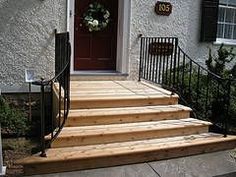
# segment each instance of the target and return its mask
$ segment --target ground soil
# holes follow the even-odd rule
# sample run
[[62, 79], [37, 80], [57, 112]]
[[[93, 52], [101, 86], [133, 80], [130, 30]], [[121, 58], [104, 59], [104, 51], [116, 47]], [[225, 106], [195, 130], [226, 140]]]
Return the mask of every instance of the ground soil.
[[3, 153], [4, 165], [7, 166], [7, 177], [18, 177], [23, 176], [23, 167], [20, 165], [16, 165], [14, 162], [18, 159], [20, 159], [28, 156], [31, 155], [31, 149], [35, 146], [33, 142], [31, 140], [27, 140], [24, 138], [10, 138], [6, 139], [3, 139]]

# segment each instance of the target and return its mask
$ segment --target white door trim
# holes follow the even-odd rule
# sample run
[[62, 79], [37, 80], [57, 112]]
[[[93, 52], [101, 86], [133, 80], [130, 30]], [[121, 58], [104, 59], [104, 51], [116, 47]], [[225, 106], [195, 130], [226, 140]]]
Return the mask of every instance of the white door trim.
[[[124, 74], [128, 74], [129, 70], [129, 49], [130, 29], [131, 8], [131, 0], [118, 0], [119, 3], [118, 8], [118, 19], [117, 40], [117, 57], [116, 70], [121, 73]], [[72, 48], [71, 55], [71, 74], [79, 74], [79, 72], [74, 70], [74, 25], [75, 5], [75, 0], [67, 0], [67, 29], [70, 33], [70, 39]]]

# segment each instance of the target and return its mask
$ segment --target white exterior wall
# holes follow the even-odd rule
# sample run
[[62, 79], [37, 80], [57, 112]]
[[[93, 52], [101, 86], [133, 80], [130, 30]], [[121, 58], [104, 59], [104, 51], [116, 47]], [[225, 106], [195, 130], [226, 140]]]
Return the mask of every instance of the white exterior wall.
[[25, 69], [30, 68], [35, 69], [38, 75], [48, 78], [53, 75], [54, 71], [54, 29], [58, 28], [58, 31], [65, 31], [66, 27], [66, 0], [0, 0], [0, 87], [3, 92], [10, 91], [27, 91], [27, 86], [24, 82], [24, 75]]
[[[25, 69], [30, 68], [35, 69], [38, 75], [48, 78], [52, 76], [54, 72], [54, 29], [58, 28], [58, 32], [66, 30], [66, 26], [73, 22], [73, 19], [66, 24], [67, 14], [67, 0], [0, 0], [0, 77], [0, 88], [3, 92], [10, 91], [27, 91], [27, 84], [24, 83], [24, 73]], [[131, 79], [137, 79], [140, 43], [139, 34], [143, 34], [143, 36], [170, 36], [179, 38], [180, 45], [187, 54], [192, 58], [204, 64], [205, 60], [208, 55], [208, 47], [217, 48], [210, 43], [199, 43], [201, 22], [201, 0], [168, 0], [173, 6], [172, 14], [169, 16], [158, 16], [154, 11], [155, 4], [157, 0], [123, 0], [126, 1], [131, 1], [131, 12], [130, 25], [130, 35], [128, 40], [128, 55], [123, 54], [129, 62], [121, 62], [124, 63], [129, 63], [129, 74]], [[129, 34], [129, 32], [124, 31], [125, 34]]]
[[135, 79], [137, 78], [139, 55], [140, 40], [138, 38], [138, 34], [143, 34], [143, 36], [164, 36], [178, 37], [181, 48], [193, 59], [197, 60], [203, 64], [208, 55], [208, 48], [210, 47], [217, 48], [214, 46], [210, 43], [203, 43], [199, 42], [200, 40], [201, 16], [201, 0], [167, 0], [173, 5], [172, 14], [169, 16], [161, 16], [156, 14], [154, 10], [155, 5], [157, 1], [151, 0], [132, 0], [131, 21], [130, 51], [130, 78]]

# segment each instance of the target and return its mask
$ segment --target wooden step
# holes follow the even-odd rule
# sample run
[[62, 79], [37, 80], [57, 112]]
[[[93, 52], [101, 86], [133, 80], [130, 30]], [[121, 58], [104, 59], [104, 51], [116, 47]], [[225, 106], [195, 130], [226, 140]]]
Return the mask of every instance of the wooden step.
[[176, 95], [171, 96], [159, 95], [123, 95], [113, 96], [105, 95], [107, 96], [102, 95], [104, 96], [94, 96], [85, 97], [75, 96], [71, 98], [71, 109], [95, 108], [102, 108], [123, 107], [140, 106], [159, 105], [173, 105], [178, 103], [178, 96]]
[[225, 139], [222, 135], [210, 133], [205, 133], [203, 134], [177, 137], [145, 140], [118, 143], [95, 145], [83, 146], [64, 148], [47, 149], [47, 158], [39, 157], [39, 154], [24, 159], [17, 162], [24, 165], [24, 171], [26, 176], [27, 175], [49, 173], [70, 171], [112, 166], [125, 164], [136, 163], [158, 160], [171, 158], [191, 155], [222, 150], [231, 149], [236, 147], [236, 136], [229, 136]]
[[81, 73], [77, 75], [73, 74], [72, 74], [70, 78], [72, 82], [75, 81], [110, 81], [117, 80], [115, 81], [127, 80], [128, 74], [114, 73], [102, 73], [96, 72], [92, 73], [86, 72], [79, 72]]
[[[57, 147], [61, 147], [78, 146], [96, 144], [117, 142], [137, 140], [154, 138], [158, 138], [178, 136], [194, 134], [200, 133], [204, 133], [208, 132], [209, 126], [211, 123], [191, 118], [176, 120], [153, 121], [149, 122], [127, 123], [122, 124], [102, 125], [91, 126], [69, 127], [65, 127], [61, 132], [59, 136], [53, 142], [51, 146], [54, 148]], [[49, 135], [46, 139], [51, 137]]]
[[186, 118], [190, 117], [190, 114], [191, 108], [180, 105], [169, 105], [167, 106], [155, 106], [133, 107], [111, 108], [89, 109], [85, 109], [71, 110], [68, 118], [65, 125], [69, 127], [89, 125], [99, 125], [108, 124], [125, 123], [138, 122], [153, 121], [164, 120], [177, 119]]
[[[172, 105], [178, 103], [178, 95], [172, 95], [172, 93], [166, 90], [156, 86], [152, 86], [149, 84], [143, 82], [125, 81], [82, 81], [78, 82], [73, 80], [71, 83], [71, 109], [92, 108], [105, 108], [133, 106], [161, 105]], [[55, 92], [59, 92], [58, 85], [55, 85]]]

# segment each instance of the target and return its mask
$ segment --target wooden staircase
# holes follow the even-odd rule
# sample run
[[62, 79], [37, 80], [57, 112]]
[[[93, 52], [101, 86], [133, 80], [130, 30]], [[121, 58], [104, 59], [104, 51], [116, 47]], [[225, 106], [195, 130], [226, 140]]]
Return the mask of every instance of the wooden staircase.
[[234, 148], [236, 145], [236, 136], [230, 136], [225, 139], [222, 135], [208, 132], [211, 123], [191, 118], [190, 115], [191, 109], [178, 104], [178, 97], [163, 89], [143, 82], [125, 81], [71, 81], [71, 108], [68, 119], [64, 128], [57, 138], [52, 144], [52, 148], [46, 150], [47, 156], [46, 158], [41, 157], [37, 154], [17, 162], [24, 165], [24, 171], [26, 175], [49, 173], [87, 169], [119, 165], [144, 162], [190, 155]]

